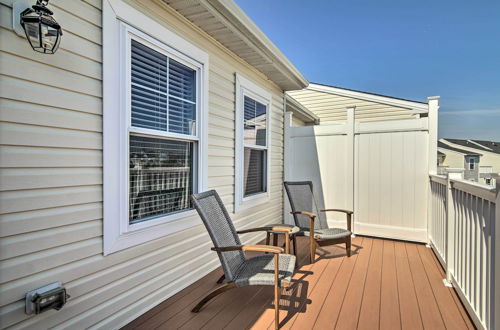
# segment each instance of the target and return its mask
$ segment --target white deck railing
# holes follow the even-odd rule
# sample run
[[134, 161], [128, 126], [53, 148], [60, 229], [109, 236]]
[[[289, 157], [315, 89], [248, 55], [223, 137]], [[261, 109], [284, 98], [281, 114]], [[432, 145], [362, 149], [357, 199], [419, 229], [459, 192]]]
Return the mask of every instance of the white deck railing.
[[493, 329], [500, 327], [499, 305], [500, 267], [499, 253], [500, 241], [495, 245], [496, 238], [500, 239], [500, 226], [496, 226], [496, 221], [500, 221], [499, 211], [494, 205], [500, 205], [499, 183], [496, 189], [488, 186], [475, 183], [457, 178], [455, 173], [448, 173], [448, 176], [430, 175], [430, 186], [431, 192], [430, 199], [429, 240], [438, 257], [446, 270], [447, 279], [455, 288], [478, 328]]

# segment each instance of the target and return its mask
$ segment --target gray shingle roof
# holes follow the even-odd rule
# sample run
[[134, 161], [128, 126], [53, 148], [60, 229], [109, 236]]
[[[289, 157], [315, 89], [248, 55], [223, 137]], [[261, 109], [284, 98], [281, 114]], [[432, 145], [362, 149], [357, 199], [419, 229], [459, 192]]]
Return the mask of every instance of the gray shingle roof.
[[482, 156], [482, 154], [458, 148], [453, 147], [440, 141], [438, 141], [438, 148], [441, 148], [457, 152], [462, 153], [467, 155]]
[[500, 154], [500, 142], [491, 141], [479, 140], [469, 140], [455, 139], [451, 139], [445, 138], [444, 140], [448, 141], [451, 143], [459, 145], [477, 149], [479, 151], [485, 151]]

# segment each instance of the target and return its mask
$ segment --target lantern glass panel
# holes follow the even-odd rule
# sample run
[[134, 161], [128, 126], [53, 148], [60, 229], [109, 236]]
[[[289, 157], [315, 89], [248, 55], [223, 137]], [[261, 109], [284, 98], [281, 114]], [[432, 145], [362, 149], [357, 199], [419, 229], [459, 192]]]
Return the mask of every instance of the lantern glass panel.
[[26, 22], [25, 24], [25, 28], [26, 34], [29, 39], [30, 44], [34, 47], [39, 47], [40, 42], [39, 29], [39, 24], [35, 22]]
[[56, 43], [58, 38], [58, 30], [44, 24], [41, 25], [42, 37], [42, 47], [47, 50], [50, 51], [52, 50]]

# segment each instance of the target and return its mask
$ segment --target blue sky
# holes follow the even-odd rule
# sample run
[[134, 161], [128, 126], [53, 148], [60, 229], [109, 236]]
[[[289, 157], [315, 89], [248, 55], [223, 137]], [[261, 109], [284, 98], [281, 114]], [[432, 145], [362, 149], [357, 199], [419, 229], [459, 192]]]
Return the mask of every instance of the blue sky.
[[340, 1], [268, 0], [235, 0], [238, 4], [310, 81], [422, 101], [426, 101], [427, 96], [440, 95], [439, 137], [474, 138], [500, 141], [500, 1], [474, 1], [458, 0], [426, 1], [344, 0]]

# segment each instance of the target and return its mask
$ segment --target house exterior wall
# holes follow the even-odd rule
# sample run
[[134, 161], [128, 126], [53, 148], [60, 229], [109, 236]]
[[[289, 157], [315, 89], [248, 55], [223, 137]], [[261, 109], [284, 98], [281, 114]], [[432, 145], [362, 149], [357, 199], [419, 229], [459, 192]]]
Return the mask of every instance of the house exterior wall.
[[[1, 3], [0, 58], [2, 76], [0, 80], [1, 135], [0, 218], [0, 328], [12, 326], [19, 328], [118, 328], [219, 266], [217, 256], [210, 251], [211, 243], [204, 227], [200, 224], [182, 231], [103, 257], [102, 180], [102, 29], [101, 2], [96, 0], [49, 2], [64, 30], [61, 47], [54, 56], [45, 56], [32, 51], [26, 39], [18, 37], [12, 30], [11, 0]], [[283, 92], [255, 69], [219, 44], [167, 6], [154, 1], [142, 1], [134, 6], [209, 54], [208, 177], [208, 188], [217, 190], [229, 211], [233, 213], [234, 187], [235, 72], [242, 74], [270, 92], [272, 96], [271, 121], [271, 169], [270, 202], [232, 215], [236, 228], [259, 226], [282, 221], [283, 141]], [[24, 297], [26, 292], [56, 281], [62, 281], [72, 298], [61, 311], [50, 311], [37, 316], [24, 315]], [[258, 241], [262, 236], [248, 234], [242, 238], [245, 243]]]
[[447, 142], [445, 142], [451, 146], [463, 149], [472, 152], [479, 153], [481, 154], [479, 166], [492, 166], [492, 172], [495, 173], [500, 173], [500, 154], [495, 153], [486, 151], [483, 149], [477, 149]]
[[452, 168], [463, 168], [464, 164], [464, 154], [463, 154], [446, 149], [442, 148], [439, 148], [439, 151], [446, 155], [443, 162], [438, 165], [441, 166], [446, 166]]
[[[479, 167], [480, 157], [478, 156], [465, 156], [464, 159], [464, 165], [463, 165], [465, 170], [464, 173], [464, 179], [473, 181], [478, 182], [479, 176]], [[469, 164], [472, 159], [474, 162], [474, 168], [470, 170]]]
[[347, 118], [346, 106], [356, 106], [355, 116], [357, 122], [362, 122], [384, 120], [418, 118], [408, 109], [370, 101], [362, 100], [345, 96], [328, 94], [305, 89], [297, 91], [291, 91], [287, 93], [307, 108], [320, 118], [322, 124], [329, 123], [338, 123], [346, 122]]

